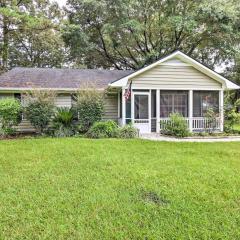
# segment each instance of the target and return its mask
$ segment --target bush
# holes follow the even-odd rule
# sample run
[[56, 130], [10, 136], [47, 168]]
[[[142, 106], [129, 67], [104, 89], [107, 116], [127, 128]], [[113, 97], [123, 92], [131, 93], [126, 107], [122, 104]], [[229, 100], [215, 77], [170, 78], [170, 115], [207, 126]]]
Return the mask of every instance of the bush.
[[236, 132], [234, 130], [234, 125], [239, 124], [240, 122], [240, 113], [236, 112], [235, 109], [233, 109], [227, 113], [226, 116], [226, 120], [224, 126], [224, 131], [229, 133], [233, 132], [232, 133]]
[[46, 129], [47, 129], [52, 117], [54, 113], [54, 93], [53, 93], [49, 91], [34, 91], [30, 93], [29, 93], [26, 99], [27, 105], [24, 110], [26, 117], [30, 122], [36, 129], [40, 134], [43, 134]]
[[170, 119], [168, 122], [164, 123], [163, 124], [163, 128], [161, 132], [164, 134], [179, 137], [186, 137], [190, 135], [187, 124], [185, 120], [181, 115], [177, 113], [172, 113], [174, 114], [170, 114]]
[[207, 120], [207, 125], [205, 129], [205, 131], [209, 133], [213, 133], [216, 130], [217, 124], [216, 118], [219, 117], [219, 113], [212, 108], [208, 108], [210, 109], [207, 109], [207, 111], [204, 116]]
[[76, 106], [76, 110], [78, 113], [78, 119], [82, 129], [82, 132], [87, 132], [94, 122], [100, 121], [102, 118], [104, 111], [103, 93], [98, 91], [93, 88], [85, 90], [80, 90], [76, 98], [77, 101]]
[[88, 131], [86, 135], [91, 138], [101, 138], [116, 137], [117, 133], [118, 127], [116, 123], [117, 122], [112, 121], [108, 121], [104, 122], [102, 121], [100, 122], [95, 122], [91, 128]]
[[138, 135], [138, 129], [134, 127], [130, 124], [128, 125], [126, 125], [118, 129], [117, 137], [122, 138], [130, 139], [131, 138], [136, 138]]
[[0, 114], [1, 130], [1, 134], [4, 135], [11, 135], [15, 133], [15, 129], [12, 127], [19, 123], [21, 119], [21, 105], [19, 101], [13, 98], [6, 98], [0, 100]]
[[66, 137], [75, 135], [76, 131], [76, 127], [74, 124], [74, 114], [71, 108], [63, 107], [61, 108], [57, 108], [57, 110], [53, 119], [53, 132], [54, 136], [59, 137]]
[[228, 92], [226, 92], [224, 102], [224, 120], [225, 118], [224, 125], [224, 131], [227, 133], [235, 133], [234, 126], [235, 125], [240, 123], [240, 113], [237, 112], [237, 110], [240, 105], [240, 99], [234, 100], [233, 101], [233, 97], [234, 93]]

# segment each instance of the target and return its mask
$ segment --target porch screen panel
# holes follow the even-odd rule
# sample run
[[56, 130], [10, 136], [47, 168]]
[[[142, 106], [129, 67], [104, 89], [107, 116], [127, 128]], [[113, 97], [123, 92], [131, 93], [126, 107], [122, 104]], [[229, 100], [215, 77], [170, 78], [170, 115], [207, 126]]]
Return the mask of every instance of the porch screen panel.
[[137, 119], [148, 119], [148, 95], [135, 95], [134, 102], [134, 116], [135, 114], [134, 118]]
[[209, 109], [213, 109], [215, 113], [219, 113], [219, 92], [217, 91], [193, 91], [193, 117], [204, 117]]
[[156, 90], [152, 90], [151, 93], [151, 116], [152, 118], [156, 118]]
[[186, 91], [165, 91], [161, 90], [160, 95], [160, 117], [165, 118], [169, 117], [171, 113], [178, 113], [182, 115], [183, 117], [187, 117], [188, 115], [188, 92]]
[[129, 123], [131, 123], [131, 95], [126, 101], [126, 121], [127, 125]]
[[151, 90], [151, 132], [156, 132], [156, 90]]

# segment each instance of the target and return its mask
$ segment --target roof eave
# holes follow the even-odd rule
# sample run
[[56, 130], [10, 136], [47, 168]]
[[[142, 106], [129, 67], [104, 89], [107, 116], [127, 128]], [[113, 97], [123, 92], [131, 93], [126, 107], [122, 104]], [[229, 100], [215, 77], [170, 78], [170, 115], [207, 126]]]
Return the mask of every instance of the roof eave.
[[[0, 91], [2, 92], [5, 91], [14, 92], [14, 91], [18, 92], [22, 92], [38, 90], [48, 91], [65, 92], [75, 92], [79, 90], [80, 89], [82, 88], [37, 88], [39, 87], [33, 88], [24, 88], [8, 87], [0, 87]], [[106, 90], [103, 88], [97, 88], [97, 90]]]
[[228, 80], [226, 81], [226, 85], [225, 89], [228, 90], [235, 90], [240, 89], [240, 86], [239, 86], [236, 84]]

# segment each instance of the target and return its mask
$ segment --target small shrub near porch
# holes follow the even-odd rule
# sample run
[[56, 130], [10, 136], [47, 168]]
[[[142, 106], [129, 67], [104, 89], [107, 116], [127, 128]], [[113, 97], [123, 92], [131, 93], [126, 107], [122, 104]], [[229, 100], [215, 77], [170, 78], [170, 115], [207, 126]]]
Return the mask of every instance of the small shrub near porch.
[[94, 138], [109, 138], [116, 137], [117, 135], [118, 130], [118, 126], [117, 126], [116, 122], [112, 121], [104, 121], [106, 122], [101, 121], [99, 122], [95, 122], [91, 128], [89, 130], [86, 135], [87, 137]]
[[91, 128], [89, 130], [86, 135], [87, 137], [92, 138], [128, 138], [128, 139], [137, 137], [138, 133], [138, 131], [136, 128], [131, 125], [125, 125], [127, 126], [120, 127], [113, 121], [104, 121], [106, 122], [101, 121], [99, 122], [95, 122]]
[[118, 138], [126, 138], [124, 139], [136, 138], [138, 135], [138, 129], [131, 125], [132, 124], [127, 124], [129, 125], [126, 125], [122, 127], [121, 126], [118, 130]]
[[170, 113], [170, 117], [169, 121], [166, 122], [162, 124], [163, 127], [161, 131], [164, 134], [177, 137], [186, 137], [190, 135], [189, 129], [188, 128], [187, 123], [183, 117], [178, 113], [172, 113], [171, 115]]

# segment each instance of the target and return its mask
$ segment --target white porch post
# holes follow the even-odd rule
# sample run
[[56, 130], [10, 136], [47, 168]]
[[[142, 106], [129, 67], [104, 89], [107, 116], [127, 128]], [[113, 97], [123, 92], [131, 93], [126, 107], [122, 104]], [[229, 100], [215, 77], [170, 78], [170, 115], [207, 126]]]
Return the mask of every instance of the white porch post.
[[160, 91], [158, 88], [156, 91], [156, 132], [159, 133], [160, 131]]
[[120, 118], [120, 107], [121, 109], [120, 102], [120, 93], [118, 90], [118, 122]]
[[148, 110], [149, 117], [148, 115], [149, 119], [149, 131], [151, 134], [151, 127], [152, 117], [151, 110], [151, 106], [152, 102], [151, 104], [152, 95], [152, 91], [150, 88], [149, 93], [149, 98], [148, 96], [149, 100], [148, 104], [149, 112]]
[[121, 105], [122, 109], [122, 125], [123, 127], [126, 123], [126, 107], [125, 92], [125, 88], [122, 88], [122, 107]]
[[132, 89], [131, 90], [131, 121], [133, 125], [134, 123], [134, 95]]
[[192, 132], [193, 130], [193, 90], [189, 90], [189, 96], [188, 100], [189, 102], [188, 106], [189, 106], [188, 112], [189, 124], [189, 131]]
[[224, 92], [225, 91], [221, 90], [219, 92], [219, 105], [220, 121], [220, 131], [223, 132], [224, 128]]

